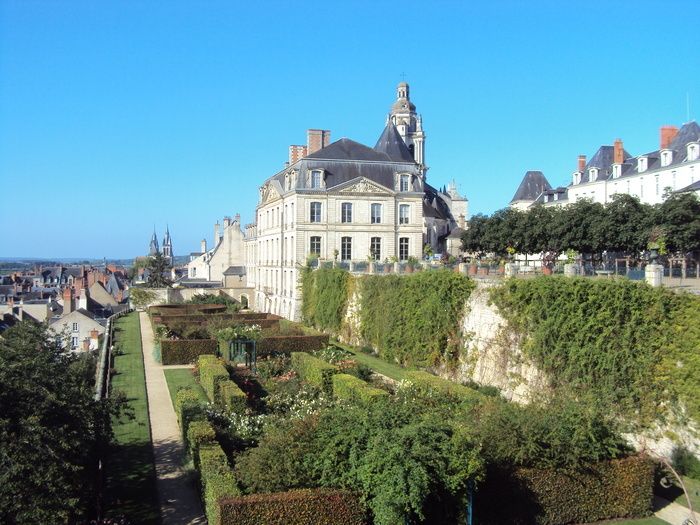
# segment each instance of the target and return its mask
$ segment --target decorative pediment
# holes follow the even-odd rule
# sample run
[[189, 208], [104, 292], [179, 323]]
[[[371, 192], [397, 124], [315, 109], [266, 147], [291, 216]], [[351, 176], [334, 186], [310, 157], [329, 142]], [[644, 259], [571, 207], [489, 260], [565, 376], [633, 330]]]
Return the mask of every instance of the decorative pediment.
[[260, 197], [261, 203], [265, 203], [270, 202], [276, 200], [280, 198], [280, 194], [278, 190], [270, 182], [261, 187], [260, 192]]
[[349, 182], [335, 190], [341, 193], [345, 193], [378, 194], [390, 194], [391, 192], [386, 188], [365, 178], [360, 178]]

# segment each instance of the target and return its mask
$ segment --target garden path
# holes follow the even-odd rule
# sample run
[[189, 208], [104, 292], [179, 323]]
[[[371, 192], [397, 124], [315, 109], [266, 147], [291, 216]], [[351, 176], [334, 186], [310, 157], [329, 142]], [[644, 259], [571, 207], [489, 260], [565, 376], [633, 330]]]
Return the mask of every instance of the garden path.
[[[677, 503], [671, 502], [659, 497], [655, 497], [654, 502], [655, 516], [673, 525], [677, 524], [680, 525], [690, 516], [690, 512], [688, 508]], [[695, 523], [700, 525], [700, 514], [693, 512]]]
[[144, 312], [139, 312], [150, 421], [157, 479], [157, 487], [163, 525], [185, 525], [206, 524], [206, 522], [195, 484], [185, 473], [181, 466], [184, 455], [184, 448], [162, 365], [155, 360], [152, 328], [148, 315]]

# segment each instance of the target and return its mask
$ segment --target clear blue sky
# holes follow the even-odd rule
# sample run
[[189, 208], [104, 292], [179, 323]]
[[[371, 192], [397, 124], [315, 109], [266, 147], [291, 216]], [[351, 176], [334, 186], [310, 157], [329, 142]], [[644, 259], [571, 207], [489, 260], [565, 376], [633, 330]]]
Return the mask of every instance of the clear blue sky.
[[507, 205], [526, 170], [541, 169], [553, 185], [568, 184], [578, 154], [590, 155], [619, 136], [632, 155], [658, 148], [658, 128], [665, 124], [681, 125], [686, 119], [686, 93], [690, 98], [692, 119], [700, 112], [700, 1], [413, 2], [409, 1], [296, 2], [172, 1], [59, 1], [1, 0], [0, 5], [0, 179], [2, 183], [0, 257], [132, 257], [146, 252], [154, 224], [160, 238], [168, 222], [177, 255], [197, 250], [203, 235], [210, 241], [215, 219], [240, 212], [245, 223], [252, 220], [260, 183], [283, 167], [289, 144], [304, 143], [307, 127], [331, 129], [333, 141], [345, 136], [372, 146], [381, 132], [403, 72], [411, 87], [412, 98], [424, 119], [429, 182], [439, 187], [453, 178], [470, 201], [471, 213], [490, 212]]

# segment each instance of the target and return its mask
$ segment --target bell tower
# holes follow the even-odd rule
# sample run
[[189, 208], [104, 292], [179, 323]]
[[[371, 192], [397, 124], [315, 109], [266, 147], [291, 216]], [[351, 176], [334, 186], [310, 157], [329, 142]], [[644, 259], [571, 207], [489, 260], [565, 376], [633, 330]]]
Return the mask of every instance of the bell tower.
[[400, 82], [397, 87], [397, 97], [391, 108], [389, 119], [397, 129], [400, 135], [411, 152], [416, 163], [423, 166], [425, 165], [425, 155], [424, 151], [425, 137], [422, 125], [422, 117], [416, 113], [416, 108], [410, 99], [410, 92], [408, 83], [404, 82]]

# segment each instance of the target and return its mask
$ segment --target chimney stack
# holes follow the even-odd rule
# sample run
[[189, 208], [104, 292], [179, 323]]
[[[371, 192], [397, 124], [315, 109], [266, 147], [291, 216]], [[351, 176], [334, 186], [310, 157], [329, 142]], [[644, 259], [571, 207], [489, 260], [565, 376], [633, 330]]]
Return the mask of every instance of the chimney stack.
[[586, 155], [579, 155], [578, 158], [578, 172], [582, 172], [585, 170], [586, 160]]
[[327, 146], [330, 142], [330, 130], [310, 129], [307, 132], [307, 155], [310, 155], [319, 150]]
[[78, 302], [78, 308], [81, 309], [87, 310], [88, 308], [88, 303], [86, 291], [84, 288], [80, 290], [80, 294]]
[[294, 163], [308, 155], [308, 149], [306, 145], [289, 145], [289, 158], [288, 165], [294, 164]]
[[66, 287], [63, 292], [63, 315], [67, 315], [73, 311], [73, 291], [71, 287]]
[[214, 238], [213, 245], [215, 249], [218, 246], [220, 237], [219, 234], [219, 223], [218, 220], [214, 226]]
[[202, 239], [201, 242], [200, 250], [202, 253], [206, 253], [207, 249], [206, 243], [206, 239]]
[[678, 132], [678, 128], [674, 126], [667, 126], [669, 125], [660, 127], [660, 149], [667, 149], [676, 136]]
[[224, 228], [226, 228], [230, 225], [231, 219], [230, 221], [230, 217], [226, 216], [225, 218], [224, 216], [223, 224]]
[[614, 143], [614, 164], [622, 164], [624, 161], [624, 152], [622, 139], [617, 138]]

